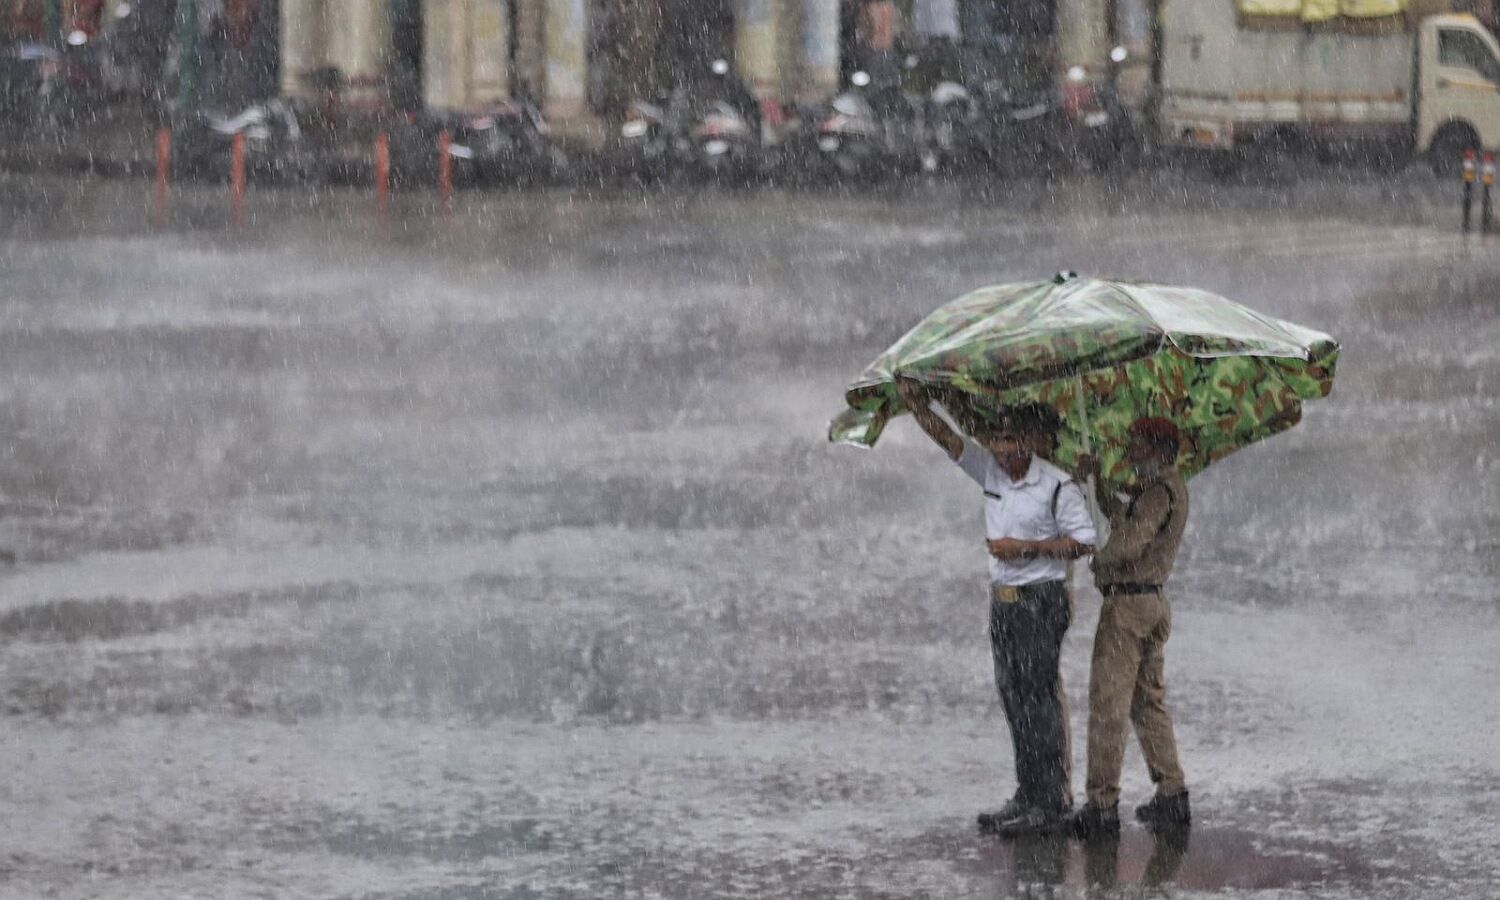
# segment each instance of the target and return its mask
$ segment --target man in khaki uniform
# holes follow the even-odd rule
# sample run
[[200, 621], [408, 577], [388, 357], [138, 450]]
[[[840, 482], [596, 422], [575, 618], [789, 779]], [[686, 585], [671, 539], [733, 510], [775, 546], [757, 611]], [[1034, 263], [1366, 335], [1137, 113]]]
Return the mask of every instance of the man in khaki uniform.
[[[1157, 796], [1136, 810], [1137, 818], [1154, 826], [1188, 825], [1190, 818], [1188, 793], [1179, 760], [1172, 721], [1164, 702], [1164, 646], [1170, 634], [1170, 608], [1162, 588], [1172, 569], [1189, 512], [1186, 482], [1175, 466], [1181, 440], [1176, 426], [1167, 419], [1145, 418], [1131, 424], [1128, 459], [1138, 478], [1137, 489], [1127, 504], [1103, 487], [1097, 491], [1099, 504], [1113, 524], [1109, 539], [1093, 558], [1092, 566], [1103, 601], [1093, 651], [1089, 692], [1087, 804], [1069, 818], [1074, 835], [1088, 837], [1119, 831], [1119, 786], [1128, 722], [1133, 723]], [[1081, 466], [1085, 474], [1097, 474], [1097, 461], [1086, 458]]]

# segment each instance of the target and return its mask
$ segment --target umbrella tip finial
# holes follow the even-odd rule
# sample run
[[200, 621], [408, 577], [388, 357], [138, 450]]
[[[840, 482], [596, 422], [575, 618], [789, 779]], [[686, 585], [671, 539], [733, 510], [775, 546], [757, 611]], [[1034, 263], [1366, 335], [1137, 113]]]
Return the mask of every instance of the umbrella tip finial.
[[1055, 285], [1061, 285], [1068, 281], [1076, 279], [1078, 276], [1076, 271], [1070, 270], [1061, 270], [1055, 275], [1053, 280]]

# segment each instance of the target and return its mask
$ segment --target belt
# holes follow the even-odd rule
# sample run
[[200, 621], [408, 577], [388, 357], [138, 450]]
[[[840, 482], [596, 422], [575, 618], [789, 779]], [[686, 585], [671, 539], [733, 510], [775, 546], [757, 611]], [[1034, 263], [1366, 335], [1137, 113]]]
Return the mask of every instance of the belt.
[[1016, 586], [1011, 586], [992, 583], [991, 588], [992, 597], [999, 602], [1008, 604], [1017, 602], [1025, 593], [1032, 593], [1054, 584], [1061, 585], [1062, 581], [1045, 581]]
[[1098, 588], [1103, 596], [1107, 597], [1119, 595], [1134, 595], [1160, 593], [1161, 585], [1138, 583], [1116, 583], [1102, 586]]

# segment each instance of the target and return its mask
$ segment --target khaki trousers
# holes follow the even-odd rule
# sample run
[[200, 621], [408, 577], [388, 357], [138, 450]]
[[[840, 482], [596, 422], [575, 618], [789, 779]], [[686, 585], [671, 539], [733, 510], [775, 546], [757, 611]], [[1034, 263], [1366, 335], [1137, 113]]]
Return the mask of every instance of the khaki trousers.
[[1172, 721], [1165, 705], [1164, 646], [1170, 634], [1170, 605], [1160, 592], [1111, 596], [1104, 599], [1094, 645], [1090, 677], [1086, 791], [1089, 802], [1097, 807], [1111, 807], [1117, 804], [1128, 722], [1133, 724], [1151, 777], [1161, 795], [1177, 794], [1185, 789], [1185, 778], [1180, 766]]

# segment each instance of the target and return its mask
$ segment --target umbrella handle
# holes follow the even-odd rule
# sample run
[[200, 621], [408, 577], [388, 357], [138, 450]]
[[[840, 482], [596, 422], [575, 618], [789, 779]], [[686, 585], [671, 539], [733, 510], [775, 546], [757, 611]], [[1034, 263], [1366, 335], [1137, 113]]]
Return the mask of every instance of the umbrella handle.
[[[1098, 505], [1096, 479], [1091, 474], [1086, 480], [1085, 500], [1089, 514], [1094, 524], [1097, 536], [1096, 548], [1101, 547], [1107, 542], [1109, 535], [1109, 522]], [[1081, 445], [1084, 454], [1093, 455], [1090, 422], [1084, 397], [1085, 388], [1083, 379], [1081, 375], [1075, 375], [1075, 411], [1081, 424]]]

